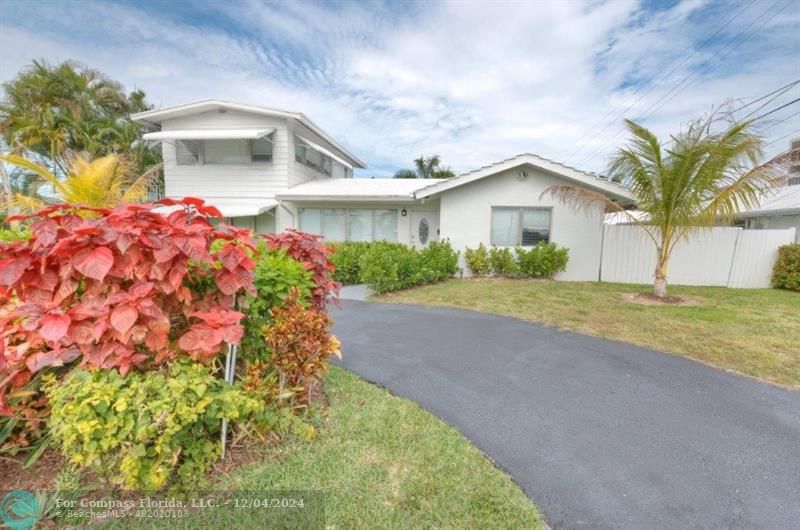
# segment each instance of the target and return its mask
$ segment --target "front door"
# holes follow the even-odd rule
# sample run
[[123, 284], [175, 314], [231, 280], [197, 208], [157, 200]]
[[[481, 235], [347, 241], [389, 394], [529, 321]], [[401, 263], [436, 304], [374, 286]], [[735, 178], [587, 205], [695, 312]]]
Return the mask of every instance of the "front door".
[[439, 241], [439, 223], [438, 212], [430, 211], [411, 211], [411, 242], [416, 248], [420, 249], [426, 247], [430, 241]]

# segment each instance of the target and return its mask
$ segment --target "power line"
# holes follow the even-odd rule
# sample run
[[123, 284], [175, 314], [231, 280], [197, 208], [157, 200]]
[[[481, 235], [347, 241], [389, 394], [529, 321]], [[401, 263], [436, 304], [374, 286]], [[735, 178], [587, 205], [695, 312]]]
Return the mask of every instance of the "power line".
[[[692, 53], [687, 56], [671, 70], [654, 84], [643, 94], [635, 101], [624, 109], [618, 114], [612, 118], [610, 122], [593, 136], [577, 147], [564, 161], [566, 163], [577, 153], [609, 127], [613, 125], [617, 120], [649, 94], [663, 81], [673, 74], [679, 68], [695, 55], [703, 46], [709, 42], [728, 26], [756, 1], [752, 0], [736, 13], [724, 24], [692, 50]], [[587, 136], [599, 124], [603, 122], [608, 116], [620, 108], [623, 104], [622, 103], [597, 122], [586, 132]], [[634, 92], [634, 95], [639, 94], [643, 87]], [[692, 48], [687, 48], [687, 51]], [[675, 59], [671, 64], [675, 62]]]
[[[691, 73], [686, 76], [654, 103], [645, 115], [639, 119], [644, 120], [651, 116], [694, 82], [704, 71], [700, 70], [699, 71]], [[722, 49], [731, 46], [735, 41], [741, 37], [773, 8], [778, 5], [779, 1], [776, 1], [757, 17], [745, 28], [732, 38]], [[600, 151], [617, 140], [627, 132], [623, 129], [609, 141], [605, 142], [596, 148], [575, 165], [579, 166], [590, 159], [599, 151]], [[724, 63], [720, 62], [733, 52], [744, 42], [751, 37], [747, 37], [740, 41], [718, 58], [718, 63], [710, 68], [704, 73], [709, 73], [717, 69]], [[761, 23], [757, 30], [762, 28], [790, 5], [790, 3], [786, 3], [768, 19]]]
[[793, 88], [796, 84], [800, 83], [799, 79], [766, 95], [736, 109], [732, 113], [737, 112], [774, 94], [777, 94], [765, 103], [749, 113], [740, 120], [739, 121], [745, 120], [753, 114], [764, 108], [776, 99]]
[[758, 116], [750, 121], [755, 122], [761, 119], [793, 104], [800, 102], [800, 98], [797, 98], [787, 103]]
[[796, 134], [800, 134], [800, 129], [796, 129], [796, 130], [790, 132], [776, 139], [769, 142], [769, 143], [765, 144], [765, 148], [787, 138], [791, 136]]

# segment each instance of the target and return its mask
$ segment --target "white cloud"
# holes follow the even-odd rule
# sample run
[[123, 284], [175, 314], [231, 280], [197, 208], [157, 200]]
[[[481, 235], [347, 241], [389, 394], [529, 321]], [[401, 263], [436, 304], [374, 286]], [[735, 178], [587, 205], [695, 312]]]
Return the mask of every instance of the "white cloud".
[[[400, 6], [363, 3], [315, 4], [310, 2], [203, 4], [172, 4], [173, 8], [197, 14], [201, 20], [105, 3], [59, 4], [33, 14], [25, 4], [12, 4], [0, 17], [0, 47], [16, 52], [0, 55], [0, 79], [7, 80], [34, 57], [55, 61], [74, 58], [102, 70], [131, 87], [144, 88], [152, 102], [163, 106], [211, 96], [303, 111], [370, 164], [367, 174], [388, 175], [420, 154], [437, 153], [458, 172], [524, 152], [531, 152], [601, 171], [609, 151], [622, 140], [620, 119], [589, 141], [615, 113], [610, 111], [627, 107], [646, 91], [636, 88], [658, 80], [685, 58], [686, 62], [629, 111], [631, 116], [642, 116], [672, 85], [696, 71], [704, 74], [646, 121], [661, 135], [729, 98], [753, 98], [800, 77], [800, 38], [793, 30], [800, 18], [795, 3], [759, 29], [758, 22], [736, 42], [733, 38], [772, 4], [756, 2], [746, 8], [709, 48], [693, 49], [745, 5], [715, 4], [688, 0], [656, 13], [631, 0], [605, 3], [555, 2], [506, 3], [480, 2], [401, 4], [413, 12], [399, 12]], [[768, 132], [774, 139], [800, 127], [797, 118], [781, 123]], [[722, 61], [716, 61], [738, 42], [738, 48]], [[586, 143], [585, 148], [568, 158], [575, 148]], [[798, 109], [789, 107], [779, 118]]]

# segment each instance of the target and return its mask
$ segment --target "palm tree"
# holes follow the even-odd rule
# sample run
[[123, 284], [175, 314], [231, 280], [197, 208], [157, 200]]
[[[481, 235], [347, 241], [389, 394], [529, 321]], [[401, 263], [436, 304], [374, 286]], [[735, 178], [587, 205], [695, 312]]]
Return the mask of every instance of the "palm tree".
[[158, 164], [158, 154], [148, 149], [141, 149], [145, 144], [141, 141], [142, 127], [130, 121], [128, 115], [148, 108], [142, 91], [136, 90], [127, 95], [123, 86], [98, 71], [70, 61], [53, 66], [40, 61], [34, 61], [12, 80], [3, 84], [3, 97], [0, 101], [0, 134], [12, 153], [46, 161], [52, 172], [62, 176], [66, 174], [68, 161], [75, 153], [86, 152], [93, 158], [115, 153], [122, 153], [137, 159], [136, 164], [144, 168]]
[[442, 179], [451, 178], [455, 176], [454, 172], [448, 167], [441, 167], [440, 164], [441, 161], [439, 155], [434, 155], [427, 157], [423, 155], [414, 160], [415, 170], [401, 169], [395, 173], [394, 178], [411, 179], [409, 178], [432, 179]]
[[[635, 200], [643, 219], [634, 216], [601, 194], [569, 186], [553, 186], [545, 192], [576, 208], [600, 204], [608, 211], [623, 211], [633, 224], [640, 226], [654, 243], [657, 253], [653, 292], [656, 297], [666, 298], [669, 260], [677, 243], [702, 228], [729, 221], [739, 212], [755, 205], [763, 193], [780, 184], [785, 174], [781, 170], [786, 157], [780, 157], [763, 164], [757, 163], [762, 155], [762, 139], [754, 131], [752, 122], [737, 122], [730, 116], [715, 115], [691, 123], [686, 130], [672, 137], [665, 145], [648, 129], [630, 120], [625, 122], [632, 137], [630, 143], [613, 155], [609, 168], [609, 178], [628, 187]], [[712, 132], [721, 122], [726, 125], [721, 132]]]
[[[28, 175], [35, 175], [39, 179], [26, 192], [16, 191], [3, 206], [10, 211], [17, 213], [37, 211], [55, 200], [61, 202], [98, 207], [113, 207], [121, 203], [144, 202], [147, 198], [147, 190], [149, 185], [158, 174], [161, 166], [154, 166], [143, 174], [136, 173], [132, 162], [121, 155], [109, 155], [92, 160], [84, 155], [78, 155], [68, 162], [66, 177], [60, 178], [44, 167], [17, 155], [0, 155], [0, 163], [7, 162], [26, 170]], [[40, 194], [40, 188], [45, 184], [52, 186], [55, 196]]]

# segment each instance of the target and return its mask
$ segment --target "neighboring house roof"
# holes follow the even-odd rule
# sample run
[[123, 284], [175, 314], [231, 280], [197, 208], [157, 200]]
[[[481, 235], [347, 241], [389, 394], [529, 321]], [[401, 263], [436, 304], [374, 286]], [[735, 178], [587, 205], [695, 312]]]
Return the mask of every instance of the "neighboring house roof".
[[758, 207], [740, 213], [737, 217], [750, 217], [774, 215], [789, 215], [796, 214], [800, 215], [800, 184], [784, 186], [775, 192], [764, 197]]
[[345, 179], [321, 179], [309, 181], [276, 194], [277, 198], [283, 200], [325, 201], [343, 200], [364, 201], [382, 201], [415, 200], [414, 192], [441, 180], [435, 179], [403, 179], [381, 178], [377, 179], [347, 178]]
[[609, 195], [617, 199], [632, 201], [633, 197], [625, 187], [592, 173], [585, 172], [529, 153], [525, 153], [502, 161], [485, 166], [450, 179], [436, 181], [430, 186], [415, 193], [416, 198], [421, 198], [437, 194], [462, 185], [512, 169], [525, 165], [530, 165], [540, 169]]
[[165, 120], [221, 109], [228, 109], [248, 113], [294, 119], [318, 135], [348, 158], [356, 167], [367, 168], [366, 164], [337, 142], [302, 113], [261, 106], [237, 103], [223, 100], [210, 99], [196, 102], [146, 111], [131, 115], [131, 119], [138, 122], [156, 125]]

